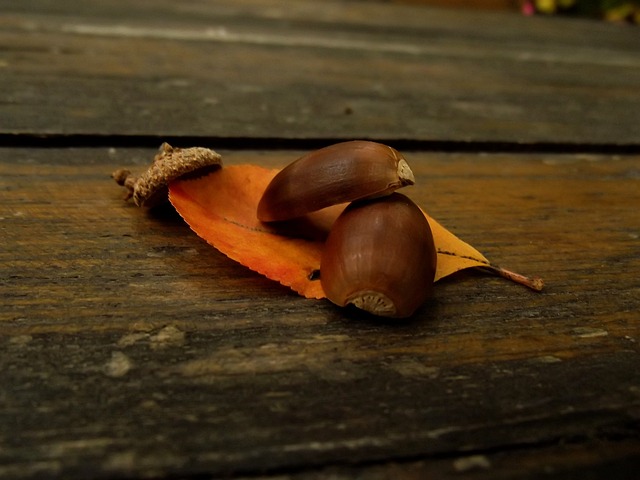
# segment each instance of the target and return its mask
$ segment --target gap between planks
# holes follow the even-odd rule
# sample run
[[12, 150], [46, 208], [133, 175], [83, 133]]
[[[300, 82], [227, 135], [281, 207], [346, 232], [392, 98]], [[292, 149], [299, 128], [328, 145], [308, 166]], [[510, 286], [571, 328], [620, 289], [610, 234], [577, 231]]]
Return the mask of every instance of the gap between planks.
[[[90, 147], [139, 148], [157, 148], [164, 142], [180, 147], [200, 146], [215, 149], [244, 150], [312, 150], [343, 141], [351, 140], [354, 138], [323, 137], [286, 138], [282, 137], [228, 137], [169, 135], [57, 134], [20, 134], [0, 133], [0, 148], [86, 148]], [[640, 143], [624, 144], [605, 143], [601, 144], [592, 144], [557, 142], [521, 142], [475, 141], [421, 140], [401, 138], [377, 138], [357, 138], [361, 140], [371, 140], [392, 145], [398, 149], [410, 151], [457, 153], [580, 154], [623, 155], [640, 155]]]

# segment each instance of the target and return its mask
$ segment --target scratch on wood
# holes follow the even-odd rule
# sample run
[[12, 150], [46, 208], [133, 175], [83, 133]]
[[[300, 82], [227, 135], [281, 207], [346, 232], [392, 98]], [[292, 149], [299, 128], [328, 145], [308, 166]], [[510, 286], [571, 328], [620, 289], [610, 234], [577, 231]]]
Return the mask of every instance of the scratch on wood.
[[97, 451], [101, 451], [114, 443], [114, 439], [106, 437], [99, 437], [97, 438], [91, 438], [63, 441], [59, 441], [51, 444], [47, 447], [49, 455], [58, 457], [59, 456], [74, 454], [76, 452], [92, 450]]
[[10, 338], [9, 342], [10, 344], [16, 346], [21, 347], [26, 345], [32, 341], [32, 336], [30, 335], [17, 335]]
[[609, 335], [608, 331], [602, 329], [585, 327], [578, 327], [580, 328], [575, 328], [572, 332], [577, 336], [581, 338], [589, 338], [605, 336]]
[[149, 333], [143, 333], [139, 332], [139, 333], [126, 334], [118, 340], [117, 345], [121, 347], [125, 347], [133, 345], [139, 341], [145, 339], [149, 337]]
[[184, 41], [202, 41], [232, 43], [241, 43], [259, 45], [303, 47], [317, 47], [335, 49], [377, 51], [392, 53], [419, 54], [429, 52], [436, 53], [438, 49], [403, 43], [393, 43], [377, 44], [368, 40], [363, 40], [329, 37], [306, 36], [232, 32], [224, 27], [214, 27], [201, 30], [167, 29], [119, 25], [99, 25], [78, 24], [74, 25], [67, 25], [62, 28], [63, 32], [87, 35], [127, 37], [132, 38], [151, 38]]
[[562, 362], [562, 359], [556, 356], [550, 355], [545, 355], [547, 356], [542, 356], [533, 358], [531, 359], [531, 363], [545, 364], [549, 364]]
[[425, 377], [433, 379], [438, 377], [440, 370], [438, 367], [426, 365], [419, 361], [412, 359], [401, 359], [390, 364], [390, 367], [404, 377]]
[[133, 365], [131, 361], [128, 356], [121, 352], [117, 351], [112, 353], [111, 359], [105, 364], [104, 371], [107, 376], [116, 378], [121, 377], [127, 374], [131, 369]]
[[[402, 42], [375, 42], [368, 38], [357, 39], [353, 38], [322, 37], [292, 32], [286, 34], [233, 32], [222, 25], [199, 30], [195, 29], [157, 28], [121, 25], [66, 24], [62, 26], [62, 32], [74, 34], [136, 38], [148, 38], [181, 41], [190, 41], [232, 43], [273, 46], [322, 48], [338, 50], [367, 51], [386, 53], [442, 56], [442, 46]], [[493, 52], [493, 56], [511, 59], [520, 62], [551, 62], [571, 64], [589, 64], [630, 67], [637, 67], [639, 63], [637, 58], [619, 53], [615, 56], [583, 54], [568, 49], [559, 53], [542, 53], [530, 51], [520, 52]], [[452, 57], [477, 59], [478, 55], [473, 49], [448, 47], [447, 54]]]
[[474, 455], [472, 456], [464, 457], [456, 459], [453, 463], [454, 470], [457, 472], [466, 472], [476, 470], [485, 470], [490, 468], [491, 464], [489, 460], [486, 456], [482, 455]]
[[176, 327], [171, 325], [162, 328], [157, 334], [150, 336], [150, 345], [152, 349], [160, 349], [170, 347], [182, 346], [185, 342], [185, 333]]
[[106, 458], [102, 465], [105, 470], [128, 471], [132, 471], [135, 465], [136, 457], [135, 453], [130, 450], [112, 454]]

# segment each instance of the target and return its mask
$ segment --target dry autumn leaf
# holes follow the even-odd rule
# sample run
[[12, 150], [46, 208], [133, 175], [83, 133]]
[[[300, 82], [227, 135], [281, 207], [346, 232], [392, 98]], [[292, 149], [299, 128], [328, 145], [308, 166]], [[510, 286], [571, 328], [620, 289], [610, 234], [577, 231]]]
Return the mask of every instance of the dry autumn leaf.
[[[171, 183], [169, 189], [171, 203], [195, 233], [230, 258], [288, 287], [308, 298], [326, 298], [323, 289], [314, 276], [320, 266], [321, 251], [330, 226], [345, 206], [333, 207], [317, 212], [298, 222], [290, 224], [286, 234], [258, 220], [256, 214], [258, 204], [265, 189], [278, 170], [271, 170], [252, 165], [241, 165], [223, 168], [204, 177], [188, 180], [177, 180]], [[466, 268], [479, 267], [537, 290], [543, 287], [540, 279], [530, 279], [494, 266], [477, 250], [454, 235], [425, 213], [433, 233], [438, 256], [435, 281]]]

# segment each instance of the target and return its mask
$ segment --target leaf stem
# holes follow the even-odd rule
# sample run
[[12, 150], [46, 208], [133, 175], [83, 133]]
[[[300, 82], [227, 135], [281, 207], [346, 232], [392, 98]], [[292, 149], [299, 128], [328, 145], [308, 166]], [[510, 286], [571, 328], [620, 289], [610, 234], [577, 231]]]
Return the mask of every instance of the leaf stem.
[[542, 278], [536, 276], [532, 277], [528, 277], [502, 268], [497, 266], [490, 265], [483, 267], [477, 267], [480, 269], [488, 272], [494, 275], [502, 277], [514, 282], [520, 284], [538, 292], [542, 291], [544, 286], [544, 282]]

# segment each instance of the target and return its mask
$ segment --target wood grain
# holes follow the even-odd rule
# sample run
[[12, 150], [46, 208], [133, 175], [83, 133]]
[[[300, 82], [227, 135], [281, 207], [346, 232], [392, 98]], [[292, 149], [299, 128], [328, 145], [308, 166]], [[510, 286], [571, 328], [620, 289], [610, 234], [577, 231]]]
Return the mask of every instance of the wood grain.
[[297, 2], [293, 5], [254, 0], [211, 2], [186, 1], [128, 2], [101, 0], [87, 4], [69, 1], [13, 0], [4, 2], [0, 33], [2, 79], [0, 131], [5, 141], [15, 141], [16, 136], [64, 135], [177, 136], [248, 139], [316, 139], [367, 138], [429, 142], [497, 142], [535, 144], [638, 146], [640, 57], [636, 30], [582, 20], [525, 18], [515, 13], [458, 11], [367, 2]]
[[[302, 479], [330, 473], [346, 478], [365, 473], [374, 478], [409, 478], [435, 472], [442, 478], [534, 478], [542, 472], [554, 473], [620, 471], [638, 467], [640, 447], [639, 342], [640, 270], [638, 156], [487, 155], [405, 152], [418, 181], [407, 193], [450, 229], [504, 267], [545, 277], [547, 288], [541, 295], [499, 279], [468, 272], [437, 284], [435, 295], [411, 322], [383, 322], [345, 312], [325, 302], [304, 299], [230, 261], [195, 236], [171, 210], [147, 213], [123, 201], [123, 192], [108, 176], [116, 167], [144, 168], [153, 150], [87, 149], [3, 149], [0, 158], [0, 306], [0, 475], [9, 478], [111, 478], [268, 475]], [[292, 151], [222, 151], [225, 162], [283, 166], [301, 153]]]
[[[634, 478], [640, 466], [640, 279], [639, 155], [619, 153], [638, 152], [640, 56], [636, 29], [585, 21], [392, 5], [388, 2], [233, 0], [138, 1], [4, 0], [0, 24], [0, 478], [112, 479], [117, 478], [405, 479], [420, 478], [511, 479]], [[309, 301], [229, 260], [192, 233], [171, 207], [147, 212], [123, 200], [124, 192], [108, 175], [119, 166], [142, 171], [156, 152], [118, 147], [158, 144], [169, 136], [185, 148], [189, 140], [241, 148], [221, 152], [226, 164], [252, 163], [280, 168], [304, 152], [292, 149], [342, 138], [374, 138], [402, 149], [416, 175], [417, 185], [404, 191], [444, 225], [503, 267], [544, 278], [548, 286], [540, 293], [469, 270], [437, 283], [434, 297], [409, 321], [382, 321], [337, 308], [326, 301]], [[533, 154], [551, 148], [574, 154]], [[514, 153], [481, 153], [491, 146]], [[427, 152], [444, 146], [453, 153]]]

